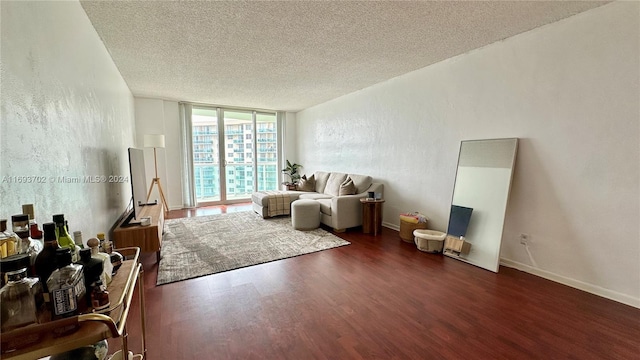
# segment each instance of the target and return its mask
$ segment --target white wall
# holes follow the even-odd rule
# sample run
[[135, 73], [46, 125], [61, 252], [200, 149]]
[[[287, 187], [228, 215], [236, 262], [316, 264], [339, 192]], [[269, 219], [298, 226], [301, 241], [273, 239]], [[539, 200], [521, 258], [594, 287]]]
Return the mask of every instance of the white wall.
[[[144, 134], [165, 134], [165, 149], [157, 149], [158, 172], [168, 204], [170, 209], [182, 209], [184, 203], [183, 198], [182, 179], [181, 130], [179, 108], [178, 102], [159, 99], [135, 97], [135, 106], [136, 131], [137, 135], [136, 147], [144, 149]], [[295, 113], [285, 113], [284, 120], [285, 142], [283, 149], [285, 158], [295, 162], [296, 148], [296, 128]], [[155, 173], [153, 157], [153, 149], [145, 149], [145, 156], [147, 183], [150, 185]], [[159, 199], [159, 196], [155, 188], [150, 200]]]
[[[165, 134], [165, 149], [157, 149], [158, 173], [168, 205], [170, 209], [179, 209], [183, 208], [181, 177], [181, 133], [179, 115], [179, 104], [174, 101], [135, 97], [136, 141], [136, 147], [144, 149], [145, 155], [147, 183], [148, 189], [155, 175], [154, 152], [152, 148], [144, 148], [144, 134]], [[154, 187], [150, 200], [160, 199], [157, 187]]]
[[[460, 140], [471, 139], [517, 137], [521, 139], [506, 222], [501, 255], [504, 263], [629, 304], [640, 307], [640, 237], [638, 222], [640, 218], [639, 89], [639, 2], [616, 2], [528, 32], [305, 110], [297, 114], [297, 160], [305, 166], [305, 171], [328, 170], [368, 174], [385, 184], [384, 223], [391, 227], [397, 226], [399, 212], [422, 211], [431, 218], [430, 228], [446, 230]], [[534, 267], [518, 238], [519, 233], [529, 233], [531, 254], [538, 267]]]
[[[297, 136], [296, 123], [296, 113], [286, 112], [284, 119], [284, 135], [283, 148], [282, 155], [284, 160], [288, 160], [293, 163], [297, 163], [298, 162], [296, 158], [297, 154], [297, 144], [296, 140]], [[286, 179], [281, 180], [285, 181]]]
[[[12, 215], [21, 213], [21, 204], [34, 203], [36, 219], [40, 224], [51, 221], [54, 213], [64, 213], [70, 224], [70, 230], [83, 232], [85, 241], [99, 232], [107, 232], [124, 210], [131, 195], [130, 183], [103, 183], [98, 177], [98, 183], [66, 183], [59, 181], [58, 176], [74, 177], [119, 175], [129, 177], [127, 149], [134, 141], [134, 116], [132, 95], [81, 6], [78, 2], [4, 2], [0, 3], [1, 21], [1, 51], [2, 76], [1, 80], [0, 167], [0, 218], [8, 218]], [[15, 177], [23, 177], [36, 183], [16, 183]]]

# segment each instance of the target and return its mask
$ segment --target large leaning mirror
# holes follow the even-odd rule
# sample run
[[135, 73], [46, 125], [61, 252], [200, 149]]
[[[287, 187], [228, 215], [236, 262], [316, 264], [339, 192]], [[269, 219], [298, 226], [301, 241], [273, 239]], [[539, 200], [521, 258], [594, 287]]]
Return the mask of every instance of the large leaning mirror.
[[448, 237], [445, 243], [445, 255], [447, 255], [494, 272], [498, 272], [500, 251], [505, 215], [517, 150], [518, 141], [517, 137], [508, 139], [474, 140], [461, 142], [449, 222]]

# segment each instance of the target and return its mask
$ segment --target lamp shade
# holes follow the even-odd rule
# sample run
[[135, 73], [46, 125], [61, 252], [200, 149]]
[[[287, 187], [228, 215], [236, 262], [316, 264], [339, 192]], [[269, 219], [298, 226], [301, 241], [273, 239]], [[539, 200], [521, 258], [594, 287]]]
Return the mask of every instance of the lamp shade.
[[153, 148], [164, 148], [165, 146], [165, 136], [162, 134], [148, 134], [144, 135], [144, 147]]

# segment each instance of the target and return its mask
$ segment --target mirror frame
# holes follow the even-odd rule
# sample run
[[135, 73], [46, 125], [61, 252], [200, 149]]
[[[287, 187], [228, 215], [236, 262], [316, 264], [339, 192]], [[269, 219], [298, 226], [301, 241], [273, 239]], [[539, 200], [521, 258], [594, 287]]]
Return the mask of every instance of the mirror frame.
[[[518, 147], [518, 138], [500, 138], [494, 139], [465, 140], [460, 142], [459, 153], [451, 205], [464, 206], [474, 208], [465, 238], [466, 245], [470, 245], [468, 253], [459, 255], [445, 252], [445, 255], [497, 273], [499, 268], [501, 242], [504, 234], [504, 224], [506, 212], [513, 176]], [[493, 156], [482, 155], [478, 151], [465, 157], [476, 166], [462, 165], [464, 145], [471, 144], [475, 145], [476, 151], [481, 142], [487, 143], [487, 147], [494, 144], [494, 148], [486, 148], [487, 152]], [[477, 182], [477, 176], [493, 176], [495, 181], [487, 181]], [[465, 200], [459, 203], [461, 190], [466, 192]], [[477, 206], [492, 200], [496, 201], [486, 206]], [[474, 169], [476, 174], [467, 174]], [[468, 195], [470, 190], [474, 191], [473, 195]], [[448, 223], [451, 223], [451, 211]], [[467, 168], [464, 172], [460, 168]], [[470, 179], [469, 175], [476, 177]], [[468, 201], [472, 203], [464, 203]]]

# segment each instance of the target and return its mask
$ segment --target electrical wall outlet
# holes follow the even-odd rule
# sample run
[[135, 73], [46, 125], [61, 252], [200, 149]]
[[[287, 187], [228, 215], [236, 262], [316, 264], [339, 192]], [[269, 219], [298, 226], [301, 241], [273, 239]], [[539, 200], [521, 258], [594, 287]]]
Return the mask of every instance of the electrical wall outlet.
[[520, 242], [520, 244], [524, 245], [528, 245], [529, 241], [529, 235], [524, 233], [521, 233], [519, 238]]

